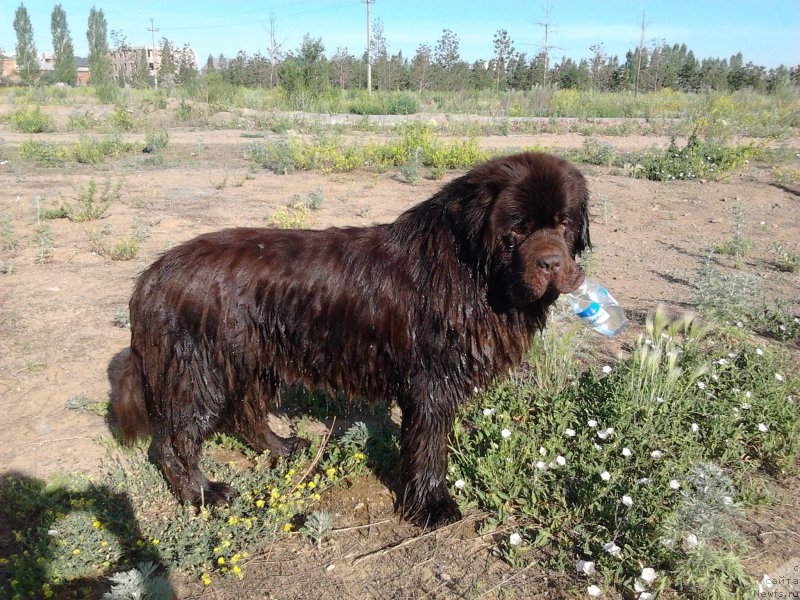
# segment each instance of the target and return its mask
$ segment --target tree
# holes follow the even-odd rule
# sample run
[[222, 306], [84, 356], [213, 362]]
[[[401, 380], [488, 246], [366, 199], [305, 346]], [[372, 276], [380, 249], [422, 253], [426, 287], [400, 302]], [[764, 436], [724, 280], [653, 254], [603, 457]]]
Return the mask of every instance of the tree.
[[494, 70], [494, 77], [495, 89], [500, 89], [501, 82], [505, 83], [507, 77], [506, 72], [507, 65], [515, 51], [512, 41], [508, 34], [507, 30], [503, 29], [499, 29], [495, 34], [493, 42], [495, 51]]
[[111, 60], [109, 54], [107, 31], [107, 23], [102, 10], [92, 7], [88, 19], [87, 37], [89, 48], [88, 62], [91, 81], [95, 87], [111, 83], [113, 79]]
[[416, 53], [411, 62], [411, 76], [413, 85], [420, 91], [431, 86], [432, 82], [432, 72], [433, 68], [432, 61], [432, 54], [430, 46], [423, 44], [417, 48]]
[[187, 43], [183, 49], [183, 51], [179, 54], [177, 64], [176, 83], [180, 85], [186, 85], [196, 80], [198, 76], [198, 71], [194, 53]]
[[173, 43], [165, 37], [161, 39], [160, 56], [160, 64], [157, 70], [157, 75], [159, 82], [163, 82], [164, 87], [171, 88], [175, 85], [175, 78], [178, 68]]
[[53, 9], [51, 16], [51, 30], [54, 55], [54, 75], [56, 81], [72, 85], [76, 82], [76, 66], [74, 58], [74, 47], [68, 27], [66, 18], [66, 14], [61, 5], [57, 4]]
[[439, 86], [444, 89], [451, 90], [461, 86], [463, 79], [460, 81], [464, 68], [457, 68], [461, 62], [459, 47], [459, 40], [455, 33], [448, 29], [444, 29], [441, 37], [437, 43], [434, 50], [434, 62], [437, 68], [437, 74]]
[[27, 10], [22, 3], [15, 12], [14, 27], [17, 39], [16, 52], [17, 71], [23, 81], [29, 84], [33, 83], [39, 74], [39, 68], [36, 49], [33, 39], [33, 30]]

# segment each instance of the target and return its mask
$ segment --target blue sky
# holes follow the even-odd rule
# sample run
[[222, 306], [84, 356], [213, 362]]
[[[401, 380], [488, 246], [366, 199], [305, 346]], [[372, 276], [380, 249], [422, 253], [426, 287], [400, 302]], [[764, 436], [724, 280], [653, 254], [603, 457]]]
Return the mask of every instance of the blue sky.
[[[727, 58], [741, 50], [745, 60], [768, 67], [800, 65], [800, 0], [549, 0], [550, 40], [553, 57], [589, 58], [591, 45], [602, 43], [605, 53], [624, 58], [625, 52], [638, 44], [643, 11], [646, 18], [645, 42], [685, 43], [698, 58], [713, 57]], [[267, 53], [270, 13], [275, 14], [277, 38], [285, 52], [298, 49], [305, 32], [322, 39], [329, 57], [339, 46], [358, 56], [366, 44], [366, 5], [360, 0], [276, 0], [272, 2], [251, 2], [235, 0], [208, 2], [178, 0], [94, 1], [62, 0], [77, 55], [87, 56], [86, 28], [90, 7], [103, 8], [110, 30], [122, 30], [131, 46], [151, 45], [150, 19], [154, 18], [157, 38], [168, 37], [176, 46], [192, 45], [203, 63], [209, 54], [233, 57], [239, 51]], [[493, 55], [493, 34], [502, 27], [508, 31], [518, 51], [535, 54], [543, 43], [544, 29], [538, 24], [546, 20], [547, 0], [528, 2], [521, 0], [468, 1], [446, 0], [373, 0], [372, 17], [381, 19], [390, 52], [402, 51], [409, 59], [423, 42], [433, 47], [446, 27], [459, 36], [462, 59], [471, 61]], [[50, 15], [56, 2], [23, 1], [31, 18], [38, 52], [51, 51]], [[17, 1], [0, 3], [0, 49], [13, 54], [16, 41], [13, 23]]]

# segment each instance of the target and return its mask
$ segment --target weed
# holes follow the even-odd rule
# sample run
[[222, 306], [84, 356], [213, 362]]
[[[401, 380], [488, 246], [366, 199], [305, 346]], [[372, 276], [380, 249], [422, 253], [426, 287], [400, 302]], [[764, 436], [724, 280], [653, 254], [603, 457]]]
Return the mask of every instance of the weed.
[[[605, 586], [612, 581], [623, 595], [646, 591], [657, 593], [670, 585], [704, 598], [733, 598], [754, 586], [735, 553], [742, 548], [728, 521], [739, 509], [737, 483], [760, 468], [778, 472], [792, 469], [800, 443], [800, 418], [790, 396], [798, 387], [787, 379], [785, 355], [750, 345], [726, 349], [714, 329], [690, 315], [674, 320], [659, 312], [650, 316], [630, 358], [602, 369], [595, 366], [576, 377], [573, 344], [563, 343], [559, 331], [546, 334], [521, 374], [482, 392], [476, 405], [463, 408], [451, 438], [452, 456], [449, 478], [460, 503], [477, 505], [492, 514], [487, 526], [499, 523], [512, 535], [500, 548], [511, 564], [528, 564], [531, 551], [541, 548], [537, 558], [557, 568], [573, 570], [577, 561], [591, 561], [596, 567], [589, 580]], [[684, 549], [684, 539], [695, 540], [701, 554]], [[700, 577], [700, 564], [715, 565], [710, 577]], [[642, 580], [643, 568], [654, 570]]]
[[308, 226], [310, 209], [303, 203], [295, 203], [293, 205], [279, 208], [267, 219], [280, 229], [293, 229], [304, 228]]
[[114, 326], [125, 329], [130, 327], [130, 323], [129, 310], [121, 308], [116, 310], [113, 316], [112, 322]]
[[99, 124], [99, 122], [91, 112], [88, 111], [81, 115], [71, 115], [68, 122], [67, 129], [74, 132], [84, 132], [94, 130]]
[[602, 143], [592, 138], [589, 138], [584, 141], [580, 150], [576, 150], [568, 153], [568, 158], [575, 162], [583, 163], [601, 166], [611, 166], [618, 163], [619, 160], [613, 147], [606, 143]]
[[800, 337], [800, 316], [793, 315], [788, 305], [780, 302], [776, 302], [770, 303], [765, 300], [758, 310], [752, 309], [749, 315], [750, 319], [757, 331], [765, 335], [781, 341], [788, 341]]
[[43, 113], [38, 105], [31, 109], [20, 109], [11, 114], [11, 120], [15, 128], [20, 132], [33, 134], [54, 131], [54, 126], [50, 117]]
[[220, 191], [224, 189], [227, 185], [228, 181], [228, 176], [225, 176], [222, 180], [213, 184], [215, 189]]
[[716, 178], [728, 171], [741, 167], [762, 154], [762, 149], [753, 144], [726, 147], [711, 141], [702, 141], [692, 135], [684, 148], [678, 148], [674, 143], [664, 152], [647, 153], [639, 158], [634, 175], [658, 181], [704, 178]]
[[322, 543], [326, 537], [330, 535], [333, 528], [334, 514], [326, 511], [313, 511], [307, 518], [302, 530], [303, 534], [310, 538], [316, 544], [318, 549], [322, 550]]
[[152, 562], [141, 562], [137, 567], [125, 572], [118, 572], [109, 578], [112, 584], [110, 591], [103, 594], [102, 600], [169, 600], [175, 596], [168, 581], [163, 577], [155, 575], [156, 565]]
[[66, 148], [47, 142], [32, 140], [27, 140], [20, 143], [18, 154], [21, 159], [34, 161], [38, 164], [45, 166], [57, 166], [63, 164], [69, 156], [69, 152]]
[[109, 123], [114, 130], [123, 131], [123, 132], [132, 130], [134, 128], [134, 124], [132, 116], [132, 111], [129, 110], [125, 104], [120, 103], [116, 105], [114, 111], [109, 115], [108, 120]]
[[773, 252], [776, 256], [775, 265], [780, 271], [792, 273], [797, 272], [800, 268], [800, 253], [787, 250], [781, 242], [775, 242], [772, 247]]
[[130, 238], [126, 238], [119, 241], [111, 249], [108, 254], [112, 261], [127, 261], [135, 259], [137, 255], [139, 247], [139, 244], [135, 236]]
[[15, 262], [11, 259], [7, 259], [0, 262], [0, 274], [7, 275], [13, 274], [16, 270]]
[[41, 198], [37, 198], [36, 203], [36, 210], [37, 222], [34, 234], [37, 247], [35, 258], [36, 263], [43, 263], [49, 261], [52, 256], [52, 231], [49, 224], [42, 222], [40, 204]]
[[758, 280], [756, 276], [739, 272], [728, 274], [712, 268], [708, 259], [700, 269], [696, 283], [695, 305], [703, 314], [721, 321], [738, 322], [746, 320], [753, 310], [756, 288]]
[[421, 149], [417, 148], [412, 151], [406, 164], [403, 164], [398, 168], [404, 182], [413, 185], [417, 185], [421, 178], [420, 173], [422, 166], [421, 153]]
[[149, 129], [146, 133], [145, 144], [143, 151], [147, 153], [159, 153], [167, 146], [169, 139], [169, 134], [167, 130], [161, 129]]
[[733, 210], [735, 232], [732, 238], [714, 247], [713, 251], [717, 253], [729, 256], [745, 256], [752, 246], [752, 241], [743, 234], [745, 215], [744, 207], [742, 203], [738, 203]]
[[77, 395], [69, 398], [66, 403], [65, 408], [71, 410], [87, 412], [104, 417], [109, 414], [109, 401], [98, 401], [85, 396]]
[[15, 251], [18, 247], [18, 241], [16, 237], [13, 219], [10, 215], [3, 215], [0, 219], [0, 248], [7, 251]]
[[93, 178], [89, 182], [85, 187], [78, 187], [75, 199], [77, 205], [66, 204], [64, 208], [67, 218], [74, 222], [85, 222], [100, 219], [109, 207], [111, 203], [112, 198], [119, 198], [118, 192], [121, 188], [121, 182], [112, 192], [110, 180], [106, 180], [104, 189], [100, 191]]

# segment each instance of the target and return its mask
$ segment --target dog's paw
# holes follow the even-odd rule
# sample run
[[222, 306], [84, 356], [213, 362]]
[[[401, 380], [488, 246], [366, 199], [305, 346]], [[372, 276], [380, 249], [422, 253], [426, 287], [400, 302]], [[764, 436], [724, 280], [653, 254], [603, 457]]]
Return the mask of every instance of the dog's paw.
[[462, 514], [457, 505], [450, 497], [431, 503], [419, 510], [410, 513], [406, 513], [406, 519], [425, 529], [435, 529], [458, 521], [462, 518]]
[[222, 506], [226, 504], [232, 499], [239, 495], [238, 491], [228, 484], [223, 482], [208, 481], [203, 487], [202, 493], [195, 496], [193, 503], [198, 506]]

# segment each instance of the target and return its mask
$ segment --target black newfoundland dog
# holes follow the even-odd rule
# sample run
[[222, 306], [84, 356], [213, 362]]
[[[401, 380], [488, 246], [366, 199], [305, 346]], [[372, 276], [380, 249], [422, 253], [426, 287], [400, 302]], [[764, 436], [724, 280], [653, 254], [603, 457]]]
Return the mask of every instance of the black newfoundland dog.
[[519, 363], [535, 332], [544, 326], [548, 308], [560, 294], [575, 290], [584, 276], [573, 259], [590, 244], [585, 179], [575, 167], [557, 157], [538, 153], [524, 153], [488, 161], [444, 186], [435, 196], [403, 213], [395, 222], [369, 227], [312, 231], [239, 228], [202, 235], [167, 252], [140, 276], [130, 301], [131, 347], [119, 384], [115, 410], [124, 440], [151, 433], [159, 464], [179, 500], [222, 504], [236, 492], [226, 483], [209, 481], [197, 466], [202, 443], [213, 432], [223, 430], [239, 434], [256, 450], [287, 456], [299, 440], [281, 438], [268, 428], [267, 416], [283, 382], [345, 392], [348, 396], [396, 401], [402, 411], [399, 507], [404, 517], [429, 528], [457, 520], [461, 515], [446, 486], [448, 438], [458, 406], [481, 388]]

